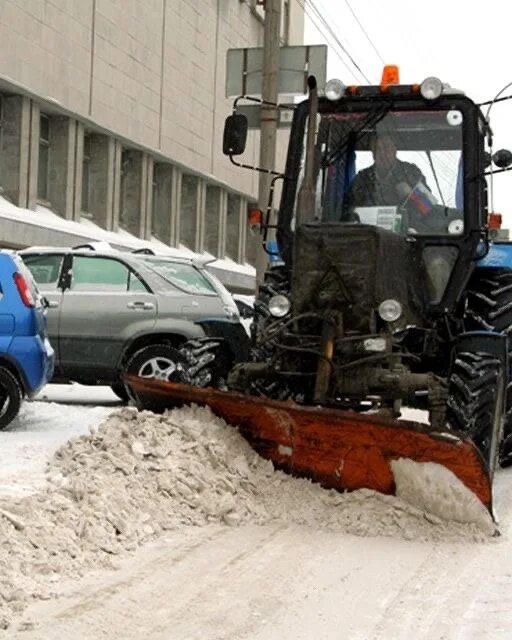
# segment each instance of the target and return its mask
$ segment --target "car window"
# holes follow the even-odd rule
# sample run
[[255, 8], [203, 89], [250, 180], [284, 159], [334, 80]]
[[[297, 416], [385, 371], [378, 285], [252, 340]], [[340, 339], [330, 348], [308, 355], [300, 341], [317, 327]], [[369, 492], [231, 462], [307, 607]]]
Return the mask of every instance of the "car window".
[[72, 272], [71, 290], [76, 291], [94, 291], [98, 292], [103, 291], [119, 292], [134, 291], [148, 291], [145, 285], [139, 277], [124, 264], [118, 260], [110, 258], [102, 257], [74, 256]]
[[46, 254], [44, 255], [23, 255], [22, 257], [23, 261], [30, 271], [35, 281], [40, 285], [53, 285], [57, 286], [64, 256], [61, 254]]
[[150, 259], [145, 259], [144, 263], [166, 280], [181, 289], [189, 293], [199, 294], [216, 295], [216, 290], [204, 275], [195, 267], [188, 263], [175, 262], [168, 260], [161, 260], [152, 258]]

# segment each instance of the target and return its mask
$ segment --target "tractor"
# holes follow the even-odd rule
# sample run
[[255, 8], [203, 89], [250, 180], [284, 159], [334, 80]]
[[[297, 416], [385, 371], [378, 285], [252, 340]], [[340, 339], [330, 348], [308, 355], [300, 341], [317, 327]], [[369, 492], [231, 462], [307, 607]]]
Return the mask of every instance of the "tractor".
[[[279, 257], [271, 261], [256, 297], [249, 360], [232, 366], [222, 354], [222, 341], [210, 339], [182, 347], [181, 377], [172, 383], [131, 379], [126, 381], [143, 407], [170, 406], [179, 400], [203, 403], [239, 427], [256, 449], [290, 472], [311, 477], [325, 485], [347, 490], [364, 486], [390, 493], [394, 490], [388, 462], [400, 456], [446, 465], [491, 508], [490, 482], [498, 459], [504, 466], [512, 460], [512, 394], [509, 388], [509, 333], [512, 329], [512, 245], [498, 237], [497, 216], [489, 213], [486, 175], [492, 172], [492, 162], [502, 170], [511, 164], [512, 154], [502, 151], [491, 156], [488, 150], [492, 132], [479, 106], [463, 93], [432, 77], [419, 84], [401, 84], [384, 72], [381, 84], [373, 86], [345, 86], [339, 80], [329, 81], [319, 97], [314, 77], [309, 78], [309, 98], [294, 107], [285, 171], [274, 179], [283, 181], [276, 222], [271, 198], [260, 228], [264, 248], [274, 233]], [[247, 119], [235, 110], [226, 120], [223, 148], [234, 164], [246, 148]], [[428, 424], [398, 420], [403, 406], [428, 411]]]

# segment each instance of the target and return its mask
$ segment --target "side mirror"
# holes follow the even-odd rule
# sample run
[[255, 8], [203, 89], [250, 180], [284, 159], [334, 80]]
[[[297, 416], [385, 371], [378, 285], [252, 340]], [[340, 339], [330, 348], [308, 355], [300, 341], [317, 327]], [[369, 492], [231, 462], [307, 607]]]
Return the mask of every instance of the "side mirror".
[[241, 114], [232, 114], [226, 118], [225, 122], [223, 138], [223, 153], [228, 156], [237, 155], [241, 155], [245, 150], [247, 138], [248, 126], [248, 122], [246, 116]]
[[512, 163], [512, 152], [506, 149], [501, 149], [494, 153], [492, 157], [493, 163], [499, 168], [503, 169], [509, 167]]

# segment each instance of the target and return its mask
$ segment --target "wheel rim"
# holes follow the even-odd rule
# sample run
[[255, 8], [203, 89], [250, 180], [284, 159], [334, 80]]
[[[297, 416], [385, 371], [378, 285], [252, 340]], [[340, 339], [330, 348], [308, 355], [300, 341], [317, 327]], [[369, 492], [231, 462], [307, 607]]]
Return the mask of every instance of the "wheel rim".
[[152, 378], [160, 380], [171, 380], [173, 376], [178, 370], [178, 366], [174, 361], [169, 358], [163, 357], [155, 357], [150, 359], [149, 359], [141, 365], [138, 372], [138, 376], [144, 378]]

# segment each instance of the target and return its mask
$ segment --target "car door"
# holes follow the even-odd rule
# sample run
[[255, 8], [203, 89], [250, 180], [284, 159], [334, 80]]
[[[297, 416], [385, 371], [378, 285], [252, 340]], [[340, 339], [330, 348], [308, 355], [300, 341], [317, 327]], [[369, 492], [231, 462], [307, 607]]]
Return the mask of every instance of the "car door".
[[156, 297], [137, 273], [116, 256], [74, 255], [68, 281], [69, 287], [65, 289], [62, 300], [59, 339], [63, 368], [67, 376], [76, 380], [85, 380], [113, 379], [125, 343], [130, 337], [153, 328], [158, 310]]
[[64, 262], [64, 253], [57, 253], [21, 254], [23, 261], [30, 271], [41, 293], [47, 300], [49, 304], [47, 312], [47, 326], [49, 339], [55, 352], [56, 370], [58, 374], [60, 367], [59, 333], [60, 317], [63, 291], [60, 285], [60, 280]]

